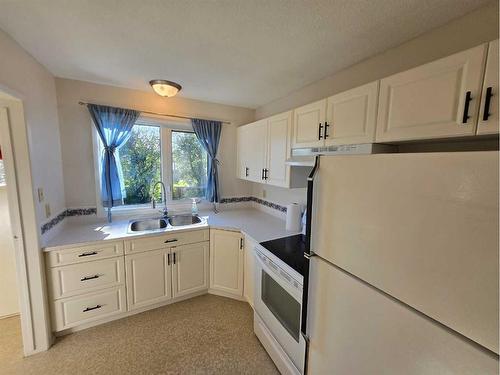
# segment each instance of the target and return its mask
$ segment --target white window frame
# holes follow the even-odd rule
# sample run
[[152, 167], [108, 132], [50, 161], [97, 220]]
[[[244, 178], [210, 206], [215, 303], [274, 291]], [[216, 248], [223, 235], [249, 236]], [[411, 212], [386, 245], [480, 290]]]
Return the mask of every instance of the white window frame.
[[[172, 185], [172, 131], [193, 132], [192, 126], [190, 120], [184, 120], [141, 115], [139, 122], [141, 125], [160, 126], [162, 182], [165, 184], [167, 196], [167, 209], [174, 211], [189, 211], [191, 203], [191, 198], [176, 200], [172, 200], [172, 193], [171, 189]], [[93, 123], [91, 123], [92, 129], [93, 152], [94, 162], [96, 196], [97, 216], [104, 217], [107, 215], [107, 208], [102, 205], [101, 198], [101, 185], [100, 181], [101, 157], [101, 141]], [[133, 205], [112, 207], [111, 212], [115, 215], [123, 215], [138, 214], [142, 215], [157, 214], [157, 210], [152, 209], [151, 205], [145, 204], [140, 205]], [[201, 202], [200, 208], [207, 209], [211, 206], [204, 198], [200, 198]], [[164, 206], [163, 202], [157, 206], [159, 210]]]

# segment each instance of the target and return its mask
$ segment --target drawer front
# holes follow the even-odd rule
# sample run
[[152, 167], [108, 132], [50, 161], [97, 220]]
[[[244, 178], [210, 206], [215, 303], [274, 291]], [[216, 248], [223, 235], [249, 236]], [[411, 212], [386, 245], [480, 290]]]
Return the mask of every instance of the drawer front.
[[108, 317], [117, 314], [126, 312], [125, 293], [125, 287], [121, 286], [116, 288], [108, 289], [95, 293], [89, 294], [57, 300], [53, 302], [53, 326], [55, 331], [59, 331]]
[[199, 230], [165, 234], [165, 235], [136, 239], [125, 241], [125, 254], [137, 253], [146, 251], [162, 249], [168, 247], [173, 247], [186, 244], [201, 242], [209, 240], [209, 229], [204, 230]]
[[52, 268], [49, 271], [49, 284], [51, 295], [53, 299], [63, 298], [94, 291], [100, 289], [114, 287], [123, 284], [125, 279], [124, 266], [124, 257], [117, 257], [108, 259]]
[[79, 247], [68, 248], [59, 250], [53, 250], [47, 253], [46, 257], [48, 266], [53, 267], [90, 261], [123, 255], [123, 241], [119, 241], [115, 242], [109, 242], [101, 243]]

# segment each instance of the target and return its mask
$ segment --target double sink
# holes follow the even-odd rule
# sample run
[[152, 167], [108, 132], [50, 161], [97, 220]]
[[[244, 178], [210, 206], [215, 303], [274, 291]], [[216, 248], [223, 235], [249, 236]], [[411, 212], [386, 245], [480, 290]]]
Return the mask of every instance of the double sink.
[[162, 218], [142, 219], [134, 220], [130, 221], [129, 226], [129, 232], [140, 232], [155, 231], [165, 229], [169, 226], [174, 227], [186, 226], [200, 224], [203, 220], [197, 215], [190, 215], [175, 215], [167, 217]]

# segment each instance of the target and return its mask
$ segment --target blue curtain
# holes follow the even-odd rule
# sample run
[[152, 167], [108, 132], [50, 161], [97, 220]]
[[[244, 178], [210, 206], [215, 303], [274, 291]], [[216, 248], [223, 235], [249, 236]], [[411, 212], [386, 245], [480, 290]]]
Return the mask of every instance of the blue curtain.
[[104, 147], [101, 164], [101, 199], [104, 206], [110, 208], [114, 206], [122, 205], [123, 201], [126, 196], [123, 180], [121, 165], [119, 158], [119, 147], [123, 145], [130, 137], [132, 128], [141, 113], [134, 110], [118, 108], [92, 104], [88, 104], [88, 109]]
[[217, 166], [219, 162], [216, 157], [221, 134], [222, 122], [198, 119], [192, 119], [192, 125], [198, 140], [207, 153], [208, 164], [207, 171], [207, 183], [205, 197], [209, 202], [219, 202], [220, 197], [218, 177], [218, 168]]

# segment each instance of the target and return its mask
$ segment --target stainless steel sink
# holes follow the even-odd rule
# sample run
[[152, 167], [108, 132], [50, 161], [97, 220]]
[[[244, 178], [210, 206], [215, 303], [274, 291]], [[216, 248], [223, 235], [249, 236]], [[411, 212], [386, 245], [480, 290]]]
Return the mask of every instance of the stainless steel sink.
[[198, 215], [194, 215], [188, 214], [190, 215], [175, 215], [167, 218], [170, 225], [174, 227], [179, 226], [183, 226], [197, 224], [201, 223], [201, 219]]
[[163, 218], [157, 218], [155, 219], [151, 219], [135, 220], [130, 222], [129, 229], [130, 232], [134, 232], [151, 231], [156, 230], [163, 229], [167, 227], [167, 219]]

